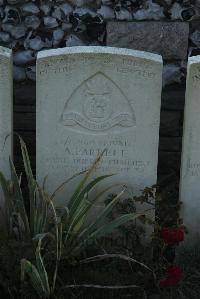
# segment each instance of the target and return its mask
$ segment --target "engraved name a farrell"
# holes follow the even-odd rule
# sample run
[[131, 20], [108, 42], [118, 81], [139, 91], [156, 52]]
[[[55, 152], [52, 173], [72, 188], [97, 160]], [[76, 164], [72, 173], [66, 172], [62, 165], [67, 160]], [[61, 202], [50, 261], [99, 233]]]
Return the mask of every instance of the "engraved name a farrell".
[[70, 155], [73, 156], [84, 156], [82, 155], [91, 156], [99, 156], [104, 150], [104, 157], [117, 157], [115, 156], [122, 157], [126, 157], [128, 153], [128, 150], [124, 149], [106, 149], [100, 148], [96, 149], [92, 148], [87, 148], [81, 149], [75, 148], [71, 149], [67, 146], [65, 149], [65, 152]]
[[62, 125], [70, 127], [81, 127], [88, 130], [99, 132], [108, 130], [115, 127], [127, 128], [128, 127], [136, 126], [136, 120], [134, 111], [128, 99], [120, 88], [111, 79], [101, 72], [98, 72], [84, 81], [75, 89], [67, 100], [60, 120]]

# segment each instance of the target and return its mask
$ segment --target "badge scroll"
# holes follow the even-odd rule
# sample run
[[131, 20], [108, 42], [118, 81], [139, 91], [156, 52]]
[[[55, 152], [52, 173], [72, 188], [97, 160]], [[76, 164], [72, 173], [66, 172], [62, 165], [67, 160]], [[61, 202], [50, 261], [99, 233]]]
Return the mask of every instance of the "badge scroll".
[[112, 80], [102, 73], [98, 72], [84, 81], [75, 90], [67, 100], [61, 118], [61, 123], [65, 126], [80, 126], [86, 129], [101, 132], [118, 126], [125, 127], [129, 127], [136, 126], [136, 121], [135, 114], [132, 107], [129, 102], [129, 101], [121, 90]]

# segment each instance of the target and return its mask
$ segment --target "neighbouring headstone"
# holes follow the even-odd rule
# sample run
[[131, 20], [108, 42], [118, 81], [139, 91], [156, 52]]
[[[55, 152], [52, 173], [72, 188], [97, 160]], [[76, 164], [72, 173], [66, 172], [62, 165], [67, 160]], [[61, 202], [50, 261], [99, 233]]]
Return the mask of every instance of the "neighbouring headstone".
[[128, 48], [136, 50], [148, 51], [154, 53], [160, 54], [165, 59], [186, 59], [187, 57], [188, 44], [189, 32], [189, 24], [186, 22], [133, 22], [112, 22], [107, 23], [107, 45], [110, 46], [117, 47]]
[[[50, 50], [39, 52], [37, 59], [37, 133], [36, 139], [37, 175], [40, 184], [47, 175], [46, 185], [49, 192], [54, 191], [58, 185], [77, 172], [87, 169], [101, 152], [105, 149], [103, 158], [97, 170], [96, 175], [116, 173], [116, 175], [106, 180], [101, 184], [101, 188], [117, 183], [126, 184], [129, 188], [130, 194], [139, 194], [144, 187], [156, 184], [160, 113], [162, 70], [162, 58], [158, 55], [125, 49], [102, 47], [72, 47], [62, 49]], [[62, 201], [66, 201], [72, 190], [72, 185], [62, 197]]]
[[200, 237], [199, 225], [200, 209], [200, 55], [195, 57], [190, 57], [188, 63], [187, 87], [186, 88], [185, 114], [184, 119], [183, 145], [182, 156], [181, 179], [180, 188], [180, 199], [183, 203], [182, 208], [182, 213], [183, 221], [187, 228], [189, 233], [187, 237], [193, 239], [193, 241]]
[[0, 47], [0, 171], [2, 171], [4, 175], [9, 176], [9, 156], [12, 156], [12, 100], [13, 102], [12, 93], [13, 80], [12, 77], [12, 54], [11, 50], [6, 48]]

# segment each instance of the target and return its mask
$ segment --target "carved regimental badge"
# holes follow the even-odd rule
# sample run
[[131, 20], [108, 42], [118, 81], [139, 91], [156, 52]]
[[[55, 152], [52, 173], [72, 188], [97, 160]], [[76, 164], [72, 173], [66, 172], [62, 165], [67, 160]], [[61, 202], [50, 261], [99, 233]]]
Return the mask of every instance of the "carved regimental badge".
[[119, 87], [110, 79], [104, 74], [99, 72], [85, 80], [71, 95], [67, 100], [61, 117], [61, 121], [64, 126], [80, 126], [87, 129], [91, 130], [100, 131], [104, 131], [116, 126], [129, 127], [136, 125], [136, 121], [134, 112], [131, 105], [130, 105], [129, 101]]

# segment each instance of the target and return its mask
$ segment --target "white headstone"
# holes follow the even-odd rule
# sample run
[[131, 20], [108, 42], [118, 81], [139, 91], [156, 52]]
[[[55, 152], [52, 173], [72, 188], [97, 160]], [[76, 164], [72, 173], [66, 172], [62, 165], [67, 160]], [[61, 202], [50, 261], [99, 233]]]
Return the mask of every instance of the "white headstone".
[[[51, 193], [60, 184], [75, 173], [87, 169], [101, 152], [106, 149], [101, 163], [96, 173], [98, 175], [115, 173], [116, 175], [102, 183], [102, 188], [115, 183], [126, 184], [132, 194], [139, 194], [141, 189], [156, 183], [157, 175], [157, 165], [161, 95], [162, 61], [161, 56], [154, 54], [124, 49], [105, 47], [73, 47], [60, 49], [39, 52], [37, 62], [37, 148], [36, 152], [37, 158], [37, 176], [40, 183], [47, 176], [47, 188]], [[65, 201], [71, 190], [70, 188], [63, 198]]]
[[[12, 156], [12, 136], [10, 135], [12, 132], [12, 100], [13, 102], [12, 93], [13, 87], [12, 70], [12, 54], [11, 50], [6, 48], [0, 47], [0, 171], [2, 171], [4, 175], [9, 176], [9, 156]], [[7, 138], [5, 137], [10, 136]]]
[[184, 120], [183, 144], [182, 157], [181, 178], [180, 189], [180, 199], [183, 203], [182, 208], [182, 213], [183, 221], [189, 231], [188, 238], [192, 237], [194, 241], [196, 237], [200, 237], [199, 223], [200, 211], [200, 55], [195, 57], [190, 57], [188, 63], [188, 71], [186, 89], [185, 113]]

